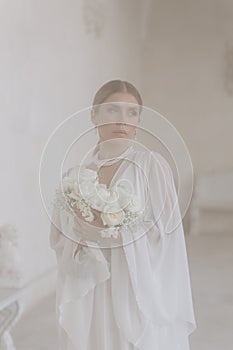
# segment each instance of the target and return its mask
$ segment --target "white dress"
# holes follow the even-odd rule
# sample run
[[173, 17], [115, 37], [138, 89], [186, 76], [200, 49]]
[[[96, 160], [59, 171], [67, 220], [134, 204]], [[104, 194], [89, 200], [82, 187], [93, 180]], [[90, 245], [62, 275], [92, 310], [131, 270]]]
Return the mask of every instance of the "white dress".
[[[166, 225], [174, 207], [177, 196], [171, 169], [164, 157], [155, 151], [135, 151], [130, 155], [141, 167], [135, 166], [133, 162], [125, 166], [123, 162], [114, 181], [127, 178], [134, 183], [134, 189], [142, 200], [148, 199], [146, 206], [144, 221], [137, 225], [121, 231], [122, 246], [107, 248], [99, 248], [98, 244], [90, 247], [84, 247], [74, 256], [77, 244], [60, 233], [69, 232], [69, 237], [74, 237], [79, 232], [91, 234], [99, 229], [82, 220], [78, 220], [61, 210], [54, 210], [53, 219], [60, 229], [51, 224], [50, 241], [51, 246], [56, 252], [58, 267], [56, 306], [60, 350], [189, 350], [189, 335], [196, 329], [187, 256], [182, 221], [170, 235], [166, 231]], [[174, 221], [181, 215], [177, 206], [173, 214]], [[166, 194], [165, 206], [160, 210]], [[69, 172], [75, 176], [75, 167]], [[147, 177], [150, 190], [144, 181]]]

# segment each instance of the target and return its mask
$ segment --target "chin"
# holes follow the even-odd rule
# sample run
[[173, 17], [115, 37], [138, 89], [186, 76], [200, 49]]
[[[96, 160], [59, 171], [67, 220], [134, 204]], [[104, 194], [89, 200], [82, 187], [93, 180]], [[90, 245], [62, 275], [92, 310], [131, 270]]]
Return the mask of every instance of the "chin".
[[128, 135], [127, 134], [123, 134], [119, 133], [120, 134], [114, 134], [117, 135], [113, 137], [116, 138], [122, 137], [120, 138], [124, 137], [122, 138], [128, 138]]
[[129, 138], [129, 134], [119, 133], [113, 132], [112, 135], [113, 138], [117, 138], [122, 137]]

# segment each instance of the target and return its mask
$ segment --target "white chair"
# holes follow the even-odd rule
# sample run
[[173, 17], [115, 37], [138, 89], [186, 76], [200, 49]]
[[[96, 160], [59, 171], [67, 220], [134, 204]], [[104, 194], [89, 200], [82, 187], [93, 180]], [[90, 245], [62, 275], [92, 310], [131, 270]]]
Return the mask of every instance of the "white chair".
[[14, 288], [5, 288], [1, 287], [0, 290], [0, 350], [15, 350], [15, 348], [10, 332], [12, 328], [20, 317], [22, 312], [22, 309], [19, 302], [19, 298], [22, 293], [20, 289]]
[[22, 270], [21, 261], [18, 243], [18, 238], [19, 234], [15, 228], [11, 225], [4, 225], [0, 226], [0, 350], [15, 350], [12, 338], [10, 332], [13, 326], [19, 318], [23, 309], [22, 305], [23, 305], [19, 298], [22, 293], [23, 272]]

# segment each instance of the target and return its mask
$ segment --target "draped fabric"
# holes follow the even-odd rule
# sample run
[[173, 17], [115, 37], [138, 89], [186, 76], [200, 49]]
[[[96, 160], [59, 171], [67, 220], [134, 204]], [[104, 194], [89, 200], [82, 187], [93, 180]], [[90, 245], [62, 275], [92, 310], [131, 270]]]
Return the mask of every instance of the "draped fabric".
[[[56, 252], [58, 268], [56, 307], [59, 336], [60, 350], [189, 350], [189, 336], [196, 328], [187, 255], [183, 227], [177, 202], [177, 194], [171, 169], [168, 163], [162, 155], [154, 151], [134, 151], [132, 155], [133, 159], [140, 167], [135, 166], [133, 162], [124, 169], [123, 173], [119, 172], [118, 180], [123, 176], [133, 182], [135, 190], [145, 202], [146, 206], [144, 221], [140, 223], [121, 230], [122, 245], [104, 248], [93, 241], [74, 255], [77, 243], [61, 234], [68, 231], [73, 238], [79, 232], [89, 232], [89, 237], [97, 233], [98, 228], [82, 220], [73, 217], [66, 212], [58, 209], [54, 210], [50, 233], [50, 246]], [[70, 170], [70, 176], [75, 176], [75, 167]], [[173, 228], [172, 232], [167, 228]]]

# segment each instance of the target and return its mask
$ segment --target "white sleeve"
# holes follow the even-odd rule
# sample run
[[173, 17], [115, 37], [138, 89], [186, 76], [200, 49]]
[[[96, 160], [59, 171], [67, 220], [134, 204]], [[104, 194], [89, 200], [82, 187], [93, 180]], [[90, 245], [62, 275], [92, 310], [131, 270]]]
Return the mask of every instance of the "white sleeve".
[[[149, 194], [146, 218], [156, 222], [137, 239], [123, 246], [123, 251], [119, 249], [112, 249], [112, 300], [119, 325], [125, 334], [127, 339], [137, 347], [143, 350], [162, 349], [189, 350], [189, 335], [196, 329], [192, 298], [188, 263], [183, 229], [181, 221], [170, 234], [168, 229], [180, 218], [177, 204], [177, 197], [172, 172], [166, 160], [159, 153], [153, 152], [145, 164], [145, 168], [148, 176]], [[128, 327], [128, 320], [130, 320], [131, 327]], [[121, 281], [121, 288], [119, 288], [119, 281]]]
[[177, 193], [171, 168], [166, 159], [159, 153], [151, 151], [150, 175], [149, 182], [154, 191], [150, 191], [150, 197], [152, 208], [155, 217], [160, 239], [160, 249], [159, 274], [158, 276], [161, 280], [162, 293], [169, 315], [169, 310], [173, 310], [173, 316], [176, 321], [182, 325], [185, 332], [188, 335], [196, 329], [196, 323], [194, 313], [188, 260], [182, 220], [179, 206]]
[[161, 236], [174, 233], [177, 230], [181, 230], [181, 234], [183, 234], [182, 218], [181, 217], [177, 193], [175, 185], [172, 171], [170, 166], [166, 159], [160, 154], [152, 150], [151, 154], [149, 174], [150, 198], [152, 203], [152, 207], [156, 224], [159, 229]]

